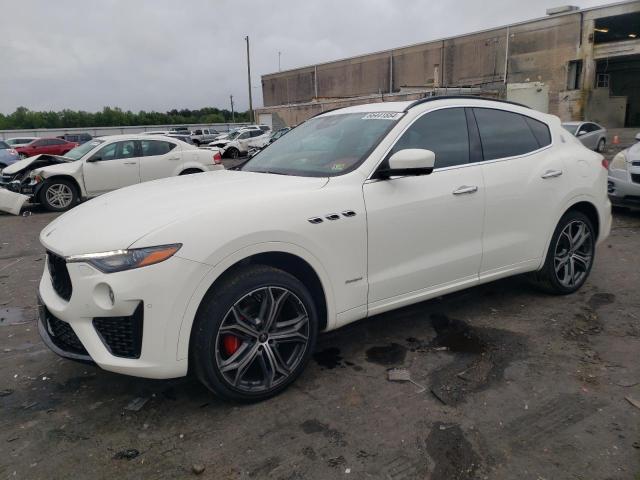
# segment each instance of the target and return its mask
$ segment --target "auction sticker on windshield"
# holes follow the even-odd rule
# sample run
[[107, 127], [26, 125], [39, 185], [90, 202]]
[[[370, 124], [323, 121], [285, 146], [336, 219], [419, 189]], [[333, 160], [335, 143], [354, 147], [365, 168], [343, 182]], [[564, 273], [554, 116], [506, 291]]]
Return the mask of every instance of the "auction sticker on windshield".
[[399, 112], [377, 112], [373, 113], [370, 113], [361, 118], [364, 120], [374, 119], [381, 120], [397, 120], [402, 117], [403, 113]]

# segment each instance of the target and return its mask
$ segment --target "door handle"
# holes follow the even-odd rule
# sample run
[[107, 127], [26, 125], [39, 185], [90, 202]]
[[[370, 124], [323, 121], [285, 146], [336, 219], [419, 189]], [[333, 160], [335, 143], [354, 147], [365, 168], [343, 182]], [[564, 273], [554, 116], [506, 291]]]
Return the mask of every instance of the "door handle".
[[542, 179], [546, 179], [558, 177], [562, 175], [564, 171], [560, 170], [548, 170], [543, 174], [541, 176]]
[[168, 159], [172, 161], [176, 161], [180, 160], [180, 157], [172, 157]]
[[464, 185], [459, 187], [451, 193], [455, 195], [470, 194], [474, 193], [478, 191], [478, 187], [476, 186], [468, 186]]
[[124, 162], [124, 165], [136, 165], [136, 162]]

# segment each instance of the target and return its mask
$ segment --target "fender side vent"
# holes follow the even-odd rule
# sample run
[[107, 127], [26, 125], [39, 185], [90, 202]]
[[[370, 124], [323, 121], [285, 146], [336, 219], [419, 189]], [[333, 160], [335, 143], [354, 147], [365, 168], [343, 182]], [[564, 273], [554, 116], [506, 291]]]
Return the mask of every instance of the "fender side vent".
[[319, 217], [311, 217], [313, 218], [309, 218], [308, 221], [313, 224], [318, 224], [323, 222], [323, 219]]
[[325, 217], [328, 220], [333, 221], [338, 220], [340, 219], [340, 215], [333, 213], [334, 214], [330, 214]]
[[342, 215], [345, 217], [352, 217], [356, 215], [356, 213], [352, 210], [346, 210], [342, 212]]

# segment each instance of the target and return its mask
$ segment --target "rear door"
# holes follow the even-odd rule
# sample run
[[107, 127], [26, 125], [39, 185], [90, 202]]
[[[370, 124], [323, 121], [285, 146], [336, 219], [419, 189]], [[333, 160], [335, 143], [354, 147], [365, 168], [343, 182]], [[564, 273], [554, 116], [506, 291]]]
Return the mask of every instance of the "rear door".
[[482, 144], [483, 158], [482, 170], [486, 189], [486, 207], [483, 238], [483, 255], [480, 277], [489, 277], [508, 271], [526, 271], [539, 263], [555, 219], [554, 215], [567, 187], [563, 163], [554, 153], [550, 129], [545, 123], [527, 116], [504, 110], [484, 108], [473, 108]]
[[180, 147], [175, 143], [163, 140], [149, 140], [140, 140], [141, 148], [140, 173], [142, 182], [168, 177], [176, 175], [182, 170], [183, 158]]
[[140, 182], [140, 148], [139, 141], [133, 140], [126, 140], [111, 143], [104, 146], [83, 163], [83, 171], [85, 187], [89, 196], [93, 196]]

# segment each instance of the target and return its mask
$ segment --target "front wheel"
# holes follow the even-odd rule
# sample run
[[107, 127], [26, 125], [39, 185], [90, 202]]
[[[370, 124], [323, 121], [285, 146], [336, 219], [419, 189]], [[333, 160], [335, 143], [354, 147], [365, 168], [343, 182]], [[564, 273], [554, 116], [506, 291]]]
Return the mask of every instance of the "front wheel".
[[561, 295], [574, 293], [584, 284], [592, 268], [595, 255], [595, 247], [596, 237], [594, 228], [590, 219], [582, 213], [577, 211], [569, 211], [560, 220], [554, 232], [543, 268], [535, 274], [534, 282], [546, 292]]
[[307, 288], [295, 277], [286, 272], [269, 266], [249, 265], [231, 273], [208, 292], [197, 314], [192, 333], [192, 352], [191, 359], [197, 376], [205, 386], [224, 399], [247, 402], [260, 401], [276, 395], [288, 386], [301, 374], [311, 355], [316, 343], [318, 319], [315, 304]]
[[56, 212], [61, 212], [69, 209], [77, 203], [78, 197], [77, 191], [75, 185], [70, 181], [63, 179], [52, 179], [46, 181], [40, 192], [40, 200], [44, 207], [48, 210]]

